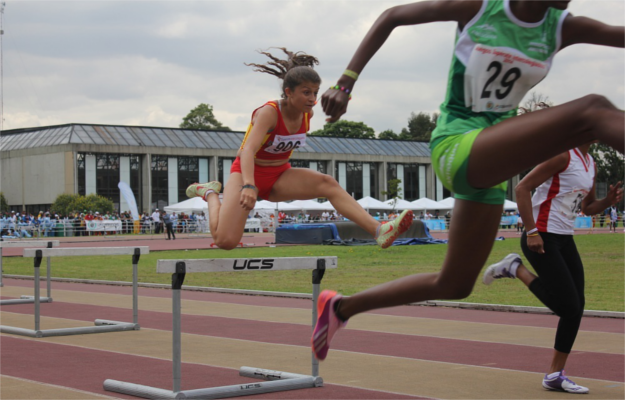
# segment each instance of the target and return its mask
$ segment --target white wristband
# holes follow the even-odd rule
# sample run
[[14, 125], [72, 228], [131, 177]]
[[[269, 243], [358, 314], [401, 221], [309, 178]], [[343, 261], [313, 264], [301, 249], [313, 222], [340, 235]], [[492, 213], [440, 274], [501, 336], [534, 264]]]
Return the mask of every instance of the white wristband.
[[527, 235], [529, 235], [534, 233], [538, 231], [538, 229], [536, 228], [535, 228], [531, 229], [532, 230], [526, 232]]

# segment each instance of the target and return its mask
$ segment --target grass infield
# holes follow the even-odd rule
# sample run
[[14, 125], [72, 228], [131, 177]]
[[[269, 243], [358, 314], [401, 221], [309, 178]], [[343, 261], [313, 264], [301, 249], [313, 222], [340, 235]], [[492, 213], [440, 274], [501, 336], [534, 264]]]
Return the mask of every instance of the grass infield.
[[[230, 251], [212, 250], [161, 251], [142, 256], [139, 265], [139, 282], [171, 284], [171, 275], [155, 273], [157, 259], [298, 257], [317, 256], [338, 256], [338, 269], [326, 271], [321, 288], [330, 288], [346, 295], [350, 295], [379, 284], [412, 274], [439, 271], [447, 249], [447, 244], [415, 246], [396, 246], [383, 250], [376, 246], [345, 247], [339, 246], [301, 246], [242, 248]], [[597, 234], [593, 235], [580, 235], [575, 238], [578, 249], [585, 267], [586, 287], [586, 310], [625, 311], [624, 301], [625, 285], [624, 236], [619, 234]], [[184, 285], [285, 292], [311, 293], [311, 271], [248, 271], [236, 272], [187, 274]], [[88, 259], [84, 257], [61, 257], [52, 259], [52, 275], [56, 277], [116, 281], [132, 281], [131, 256], [111, 256]], [[488, 286], [482, 285], [480, 276], [471, 295], [462, 301], [479, 303], [534, 306], [543, 306], [519, 280], [503, 279]], [[4, 257], [4, 274], [33, 275], [33, 260], [19, 257]], [[495, 262], [512, 252], [521, 254], [519, 238], [513, 238], [503, 241], [496, 241], [487, 264]], [[42, 276], [45, 272], [45, 261], [42, 265]]]

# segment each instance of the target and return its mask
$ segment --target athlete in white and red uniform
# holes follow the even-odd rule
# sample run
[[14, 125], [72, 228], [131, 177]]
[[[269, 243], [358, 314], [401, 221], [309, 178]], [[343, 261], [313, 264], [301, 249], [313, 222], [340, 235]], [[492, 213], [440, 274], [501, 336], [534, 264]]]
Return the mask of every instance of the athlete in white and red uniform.
[[574, 221], [581, 209], [583, 200], [594, 186], [595, 170], [595, 162], [590, 154], [584, 154], [577, 148], [568, 151], [568, 164], [564, 170], [555, 174], [537, 188], [532, 200], [533, 219], [538, 232], [546, 232], [567, 235], [574, 235]]
[[[487, 268], [484, 274], [484, 283], [489, 284], [500, 278], [519, 278], [539, 300], [560, 317], [556, 333], [552, 365], [543, 380], [543, 387], [552, 390], [561, 390], [572, 393], [589, 393], [588, 388], [575, 384], [565, 376], [563, 370], [577, 335], [585, 306], [583, 265], [573, 239], [575, 219], [581, 209], [587, 216], [597, 213], [622, 199], [621, 181], [611, 187], [606, 198], [598, 201], [595, 196], [595, 183], [596, 167], [593, 159], [588, 153], [589, 143], [559, 155], [537, 166], [516, 186], [517, 202], [526, 230], [521, 239], [521, 246], [524, 254], [538, 275], [531, 273], [523, 264], [519, 255], [511, 254], [498, 263]], [[531, 191], [535, 189], [535, 193], [530, 201]]]

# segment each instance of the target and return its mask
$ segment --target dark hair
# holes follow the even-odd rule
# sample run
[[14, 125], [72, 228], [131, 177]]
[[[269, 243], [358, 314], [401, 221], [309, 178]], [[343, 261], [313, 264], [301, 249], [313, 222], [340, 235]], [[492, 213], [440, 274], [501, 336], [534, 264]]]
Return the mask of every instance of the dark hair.
[[292, 91], [299, 85], [305, 82], [317, 83], [321, 83], [321, 79], [313, 67], [319, 64], [318, 58], [303, 52], [298, 52], [294, 53], [283, 47], [276, 47], [284, 52], [289, 57], [285, 60], [280, 59], [265, 51], [257, 51], [271, 59], [267, 64], [245, 63], [245, 65], [255, 67], [254, 71], [270, 74], [275, 76], [282, 80], [282, 97], [285, 98], [285, 89], [289, 87]]

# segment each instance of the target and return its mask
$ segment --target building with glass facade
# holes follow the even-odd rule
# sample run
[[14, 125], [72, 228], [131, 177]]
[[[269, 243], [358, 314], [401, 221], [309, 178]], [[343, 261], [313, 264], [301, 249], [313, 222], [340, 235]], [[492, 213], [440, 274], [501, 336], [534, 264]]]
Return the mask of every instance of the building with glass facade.
[[[231, 165], [244, 136], [243, 132], [192, 130], [170, 128], [85, 124], [67, 124], [63, 125], [9, 130], [2, 132], [0, 143], [1, 177], [0, 188], [12, 209], [36, 212], [49, 207], [60, 194], [98, 194], [111, 199], [119, 211], [125, 211], [128, 207], [118, 189], [119, 180], [129, 183], [141, 212], [186, 200], [185, 189], [190, 183], [216, 180], [227, 183]], [[308, 136], [306, 147], [297, 149], [290, 160], [293, 167], [310, 168], [333, 176], [346, 191], [358, 199], [368, 195], [384, 201], [390, 179], [400, 179], [401, 198], [411, 201], [423, 197], [440, 200], [451, 195], [434, 175], [428, 144], [423, 142]]]

